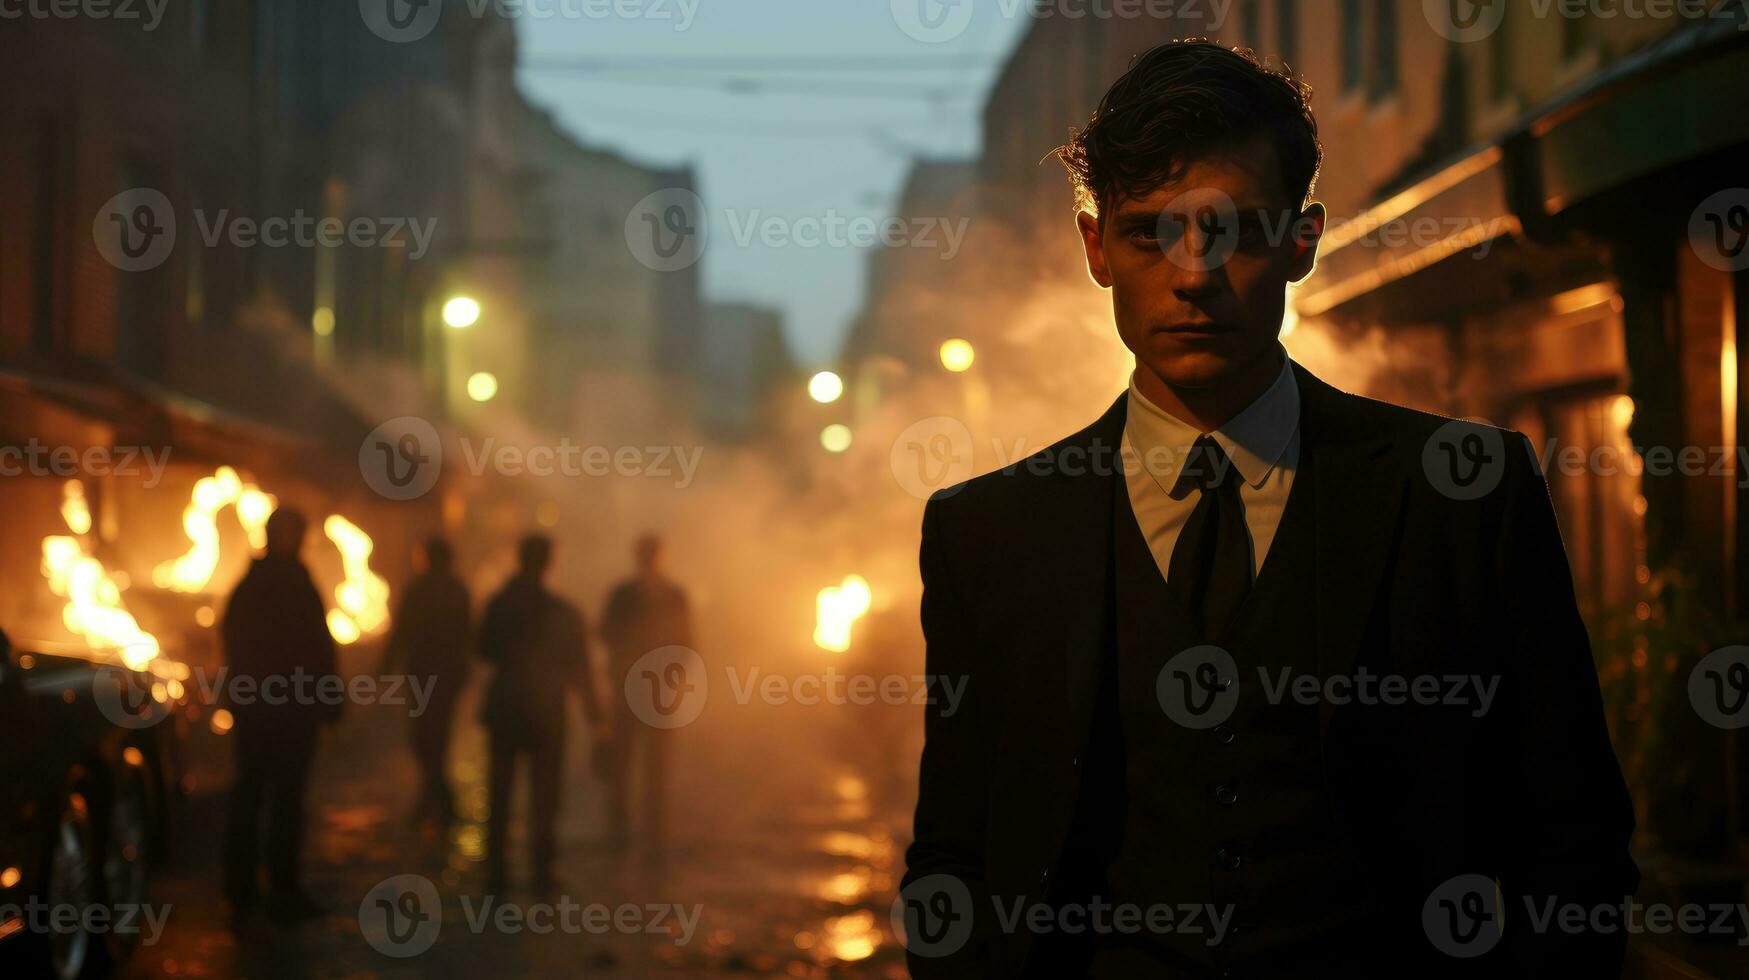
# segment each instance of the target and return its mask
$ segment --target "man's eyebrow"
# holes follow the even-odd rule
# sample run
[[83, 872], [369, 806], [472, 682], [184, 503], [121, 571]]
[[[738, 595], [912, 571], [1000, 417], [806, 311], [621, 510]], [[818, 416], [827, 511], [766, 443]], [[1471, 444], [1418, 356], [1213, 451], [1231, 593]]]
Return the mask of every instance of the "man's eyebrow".
[[[1163, 206], [1131, 206], [1118, 209], [1111, 220], [1127, 224], [1139, 222], [1158, 222], [1167, 214], [1179, 215], [1199, 213], [1205, 209], [1201, 207], [1190, 208], [1178, 207], [1170, 209]], [[1265, 217], [1275, 218], [1285, 213], [1290, 214], [1297, 212], [1294, 208], [1261, 203], [1240, 203], [1233, 205], [1230, 213], [1242, 219]]]
[[1135, 205], [1131, 204], [1118, 209], [1113, 215], [1113, 220], [1124, 223], [1150, 222], [1157, 222], [1167, 213], [1167, 209], [1163, 206]]

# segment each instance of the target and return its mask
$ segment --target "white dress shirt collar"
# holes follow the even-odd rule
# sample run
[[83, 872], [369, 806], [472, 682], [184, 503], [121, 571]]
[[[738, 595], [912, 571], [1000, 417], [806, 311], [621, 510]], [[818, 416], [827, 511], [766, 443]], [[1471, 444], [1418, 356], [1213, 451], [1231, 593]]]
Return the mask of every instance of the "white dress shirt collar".
[[[1283, 351], [1281, 371], [1269, 389], [1220, 428], [1210, 434], [1223, 449], [1242, 478], [1253, 488], [1260, 487], [1274, 470], [1298, 430], [1300, 415], [1300, 395], [1289, 357]], [[1130, 383], [1126, 436], [1160, 487], [1171, 494], [1176, 482], [1179, 464], [1186, 459], [1201, 431], [1153, 404], [1138, 390], [1133, 372]]]

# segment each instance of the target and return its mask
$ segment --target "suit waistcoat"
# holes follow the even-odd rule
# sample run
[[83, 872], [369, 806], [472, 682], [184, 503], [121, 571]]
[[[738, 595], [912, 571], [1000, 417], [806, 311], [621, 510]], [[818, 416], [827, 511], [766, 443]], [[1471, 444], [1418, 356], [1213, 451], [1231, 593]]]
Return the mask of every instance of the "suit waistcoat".
[[[1312, 478], [1303, 470], [1296, 477], [1276, 538], [1251, 590], [1215, 644], [1205, 645], [1185, 631], [1186, 620], [1147, 546], [1120, 479], [1113, 509], [1115, 641], [1103, 673], [1092, 754], [1104, 759], [1094, 796], [1107, 802], [1112, 840], [1099, 882], [1115, 907], [1139, 909], [1144, 923], [1162, 907], [1171, 910], [1171, 928], [1104, 933], [1092, 939], [1094, 976], [1281, 975], [1304, 968], [1309, 956], [1327, 964], [1352, 952], [1367, 913], [1364, 897], [1351, 893], [1348, 855], [1336, 827], [1323, 774], [1317, 702], [1294, 698], [1293, 678], [1317, 677], [1312, 580], [1315, 537]], [[1214, 915], [1229, 916], [1218, 941]]]

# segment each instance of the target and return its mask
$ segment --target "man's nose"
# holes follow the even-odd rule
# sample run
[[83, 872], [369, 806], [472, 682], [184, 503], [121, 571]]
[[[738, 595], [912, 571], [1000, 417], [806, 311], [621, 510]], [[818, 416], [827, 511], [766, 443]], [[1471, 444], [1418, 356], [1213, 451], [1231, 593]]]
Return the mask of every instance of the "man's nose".
[[1178, 256], [1173, 271], [1172, 289], [1179, 298], [1190, 300], [1209, 297], [1219, 292], [1223, 278], [1223, 270], [1217, 254], [1211, 251], [1200, 254], [1186, 254]]
[[1186, 220], [1183, 225], [1182, 235], [1169, 252], [1173, 277], [1172, 287], [1181, 297], [1190, 298], [1208, 295], [1219, 290], [1224, 274], [1224, 263], [1230, 252], [1221, 236], [1219, 228], [1212, 228], [1194, 220]]

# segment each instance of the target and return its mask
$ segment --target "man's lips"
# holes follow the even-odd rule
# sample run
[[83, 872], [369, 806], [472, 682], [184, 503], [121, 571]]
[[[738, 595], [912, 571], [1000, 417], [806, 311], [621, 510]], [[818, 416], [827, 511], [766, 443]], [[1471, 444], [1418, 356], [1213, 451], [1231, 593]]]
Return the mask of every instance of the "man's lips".
[[1229, 332], [1229, 328], [1214, 321], [1194, 321], [1167, 325], [1159, 328], [1159, 332], [1174, 336], [1191, 337], [1203, 337], [1220, 335]]

